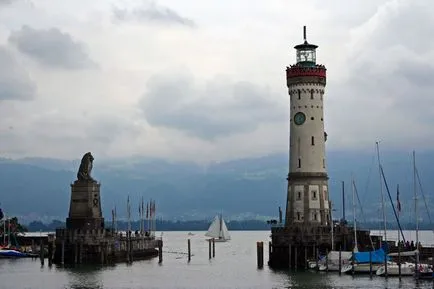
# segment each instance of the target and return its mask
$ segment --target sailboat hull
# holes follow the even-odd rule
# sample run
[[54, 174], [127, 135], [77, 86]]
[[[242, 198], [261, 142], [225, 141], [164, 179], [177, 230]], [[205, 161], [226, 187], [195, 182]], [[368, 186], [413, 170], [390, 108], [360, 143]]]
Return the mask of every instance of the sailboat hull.
[[[216, 238], [215, 237], [214, 242], [218, 243], [216, 242], [226, 242], [230, 240], [231, 239], [221, 239]], [[213, 238], [212, 238], [208, 239], [205, 240], [208, 242], [213, 240]]]

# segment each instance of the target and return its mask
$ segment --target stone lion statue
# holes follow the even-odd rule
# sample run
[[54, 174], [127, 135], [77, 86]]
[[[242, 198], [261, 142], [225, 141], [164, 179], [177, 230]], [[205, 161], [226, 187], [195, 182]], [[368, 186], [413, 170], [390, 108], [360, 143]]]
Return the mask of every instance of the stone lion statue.
[[87, 152], [82, 158], [80, 166], [77, 175], [77, 179], [80, 181], [92, 182], [96, 182], [91, 176], [91, 172], [92, 170], [94, 157], [92, 156], [91, 152]]

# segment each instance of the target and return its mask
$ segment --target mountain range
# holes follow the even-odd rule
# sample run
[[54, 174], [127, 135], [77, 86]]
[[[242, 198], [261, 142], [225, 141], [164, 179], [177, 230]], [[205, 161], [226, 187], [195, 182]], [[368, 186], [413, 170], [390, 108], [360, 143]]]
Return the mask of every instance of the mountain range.
[[[193, 162], [178, 162], [152, 158], [109, 159], [103, 160], [95, 156], [93, 171], [93, 177], [101, 182], [103, 212], [107, 220], [111, 218], [111, 210], [115, 205], [120, 219], [125, 218], [127, 194], [132, 200], [132, 219], [137, 219], [139, 215], [138, 209], [139, 201], [142, 196], [147, 200], [154, 199], [156, 203], [158, 218], [170, 220], [198, 220], [209, 219], [218, 213], [223, 213], [227, 219], [237, 220], [277, 218], [279, 205], [285, 211], [288, 164], [288, 154], [274, 154], [273, 155], [200, 165]], [[16, 159], [0, 158], [0, 205], [6, 214], [19, 216], [24, 223], [36, 220], [49, 222], [54, 219], [65, 220], [69, 209], [70, 185], [76, 178], [76, 174], [80, 161], [42, 158], [28, 158]], [[335, 210], [333, 214], [335, 219], [342, 218], [342, 181], [345, 181], [345, 195], [346, 219], [352, 218], [351, 176], [354, 177], [357, 192], [362, 206], [357, 203], [356, 210], [357, 218], [370, 222], [381, 219], [380, 174], [375, 152], [351, 151], [328, 151], [327, 158], [330, 196]], [[389, 221], [394, 218], [390, 199], [396, 205], [396, 189], [399, 182], [402, 209], [401, 218], [408, 222], [414, 219], [413, 172], [411, 152], [395, 151], [388, 151], [381, 154], [381, 160], [391, 198], [384, 187], [387, 215]], [[418, 206], [421, 220], [429, 221], [422, 192], [429, 208], [434, 204], [431, 189], [434, 185], [434, 179], [430, 178], [431, 166], [434, 161], [434, 152], [426, 151], [417, 153], [417, 166], [423, 190], [418, 189], [419, 199]]]

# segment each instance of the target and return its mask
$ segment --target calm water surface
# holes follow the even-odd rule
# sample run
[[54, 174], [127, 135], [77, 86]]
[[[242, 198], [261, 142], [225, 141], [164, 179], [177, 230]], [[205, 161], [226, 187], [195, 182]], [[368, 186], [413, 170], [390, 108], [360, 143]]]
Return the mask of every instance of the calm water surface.
[[[340, 276], [336, 273], [304, 272], [274, 272], [265, 265], [263, 270], [256, 269], [256, 241], [268, 242], [270, 233], [266, 231], [260, 231], [244, 232], [232, 232], [232, 241], [225, 243], [216, 243], [216, 258], [208, 260], [208, 245], [205, 241], [204, 232], [194, 232], [195, 236], [188, 236], [186, 232], [165, 232], [163, 236], [164, 242], [163, 264], [158, 264], [158, 259], [135, 262], [131, 265], [121, 264], [111, 267], [97, 268], [93, 267], [68, 268], [48, 267], [47, 263], [42, 267], [38, 261], [28, 259], [8, 260], [0, 260], [0, 289], [11, 289], [55, 289], [102, 289], [177, 288], [349, 288], [434, 288], [431, 280], [417, 283], [411, 278], [403, 278], [400, 283], [397, 278], [385, 278], [374, 276], [372, 280], [368, 276], [356, 277], [344, 275]], [[191, 238], [192, 260], [188, 264], [186, 255], [188, 238]], [[263, 255], [265, 263], [268, 259], [268, 244]]]

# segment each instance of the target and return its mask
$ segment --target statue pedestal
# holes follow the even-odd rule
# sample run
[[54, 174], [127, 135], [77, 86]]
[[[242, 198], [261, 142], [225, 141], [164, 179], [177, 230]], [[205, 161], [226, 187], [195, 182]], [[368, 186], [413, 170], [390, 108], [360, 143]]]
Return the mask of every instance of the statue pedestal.
[[71, 186], [71, 198], [70, 203], [69, 216], [66, 221], [66, 229], [81, 229], [85, 230], [102, 229], [104, 228], [104, 219], [102, 216], [100, 193], [100, 184], [96, 182], [86, 181], [75, 181]]

